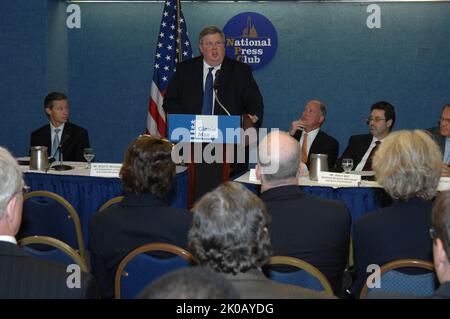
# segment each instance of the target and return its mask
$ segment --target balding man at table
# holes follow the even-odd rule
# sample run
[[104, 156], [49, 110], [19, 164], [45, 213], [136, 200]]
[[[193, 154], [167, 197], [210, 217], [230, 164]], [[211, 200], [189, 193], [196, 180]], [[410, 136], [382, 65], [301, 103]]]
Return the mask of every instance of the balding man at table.
[[302, 161], [310, 168], [310, 154], [328, 154], [328, 168], [334, 168], [339, 151], [339, 142], [334, 138], [321, 130], [321, 125], [324, 123], [326, 115], [326, 107], [323, 102], [316, 100], [310, 100], [305, 106], [300, 118], [297, 120], [292, 122], [289, 134], [295, 138], [299, 143], [301, 150]]

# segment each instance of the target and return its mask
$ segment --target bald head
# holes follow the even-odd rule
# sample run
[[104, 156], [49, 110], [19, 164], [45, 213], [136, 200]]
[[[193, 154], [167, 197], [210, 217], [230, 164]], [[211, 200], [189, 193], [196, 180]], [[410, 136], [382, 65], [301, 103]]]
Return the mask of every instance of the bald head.
[[258, 169], [263, 188], [269, 184], [279, 185], [282, 184], [297, 184], [297, 180], [299, 172], [300, 162], [300, 148], [298, 142], [286, 132], [276, 131], [269, 134], [260, 142], [258, 152]]

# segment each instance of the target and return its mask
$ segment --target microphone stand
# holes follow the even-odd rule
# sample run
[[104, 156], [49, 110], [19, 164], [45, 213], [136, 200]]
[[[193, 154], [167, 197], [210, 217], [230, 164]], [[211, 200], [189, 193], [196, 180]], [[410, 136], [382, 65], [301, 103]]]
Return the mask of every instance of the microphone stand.
[[75, 168], [69, 165], [64, 165], [63, 162], [62, 146], [61, 143], [58, 147], [59, 151], [59, 164], [53, 167], [56, 171], [62, 171], [71, 170]]

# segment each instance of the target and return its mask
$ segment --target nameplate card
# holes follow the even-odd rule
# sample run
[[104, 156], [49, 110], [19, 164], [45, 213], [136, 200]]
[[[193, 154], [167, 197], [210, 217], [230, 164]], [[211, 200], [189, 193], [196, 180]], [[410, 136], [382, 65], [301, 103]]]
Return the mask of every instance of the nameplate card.
[[90, 176], [103, 177], [113, 177], [117, 178], [119, 177], [119, 173], [122, 166], [122, 164], [106, 163], [92, 163], [91, 165]]
[[439, 191], [443, 191], [450, 190], [450, 178], [448, 177], [441, 177], [439, 182], [437, 190]]
[[251, 182], [255, 182], [260, 183], [260, 181], [256, 176], [256, 170], [254, 169], [250, 169], [249, 177], [249, 181]]
[[320, 183], [328, 184], [338, 186], [353, 186], [357, 187], [361, 181], [361, 176], [357, 175], [341, 173], [327, 172], [319, 172], [318, 181]]

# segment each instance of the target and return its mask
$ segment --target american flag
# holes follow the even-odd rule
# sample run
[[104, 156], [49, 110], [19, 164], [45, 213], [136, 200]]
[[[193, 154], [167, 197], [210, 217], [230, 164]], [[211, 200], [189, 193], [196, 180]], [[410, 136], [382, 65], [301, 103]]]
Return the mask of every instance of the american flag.
[[153, 78], [151, 86], [151, 93], [147, 123], [147, 133], [156, 136], [166, 136], [166, 118], [165, 113], [162, 107], [164, 94], [170, 80], [176, 70], [176, 63], [192, 58], [192, 50], [188, 35], [187, 28], [181, 9], [181, 2], [178, 0], [166, 0], [164, 8], [158, 37], [155, 57]]

